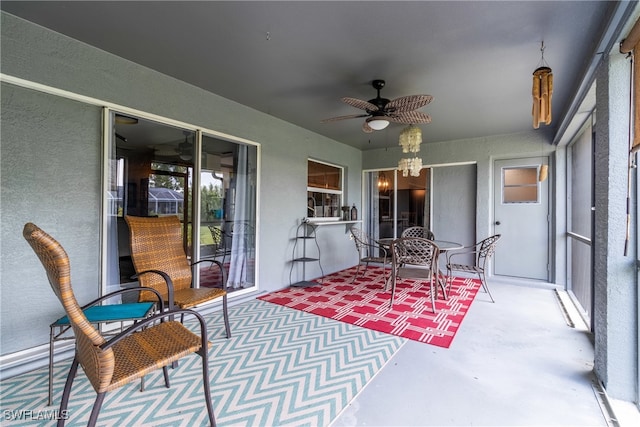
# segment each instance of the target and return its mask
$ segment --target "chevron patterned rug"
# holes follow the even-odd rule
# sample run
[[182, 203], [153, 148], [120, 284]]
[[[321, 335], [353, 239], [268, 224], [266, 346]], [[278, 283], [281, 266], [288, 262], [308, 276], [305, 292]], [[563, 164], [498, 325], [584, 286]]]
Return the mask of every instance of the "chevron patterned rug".
[[[213, 405], [218, 426], [327, 426], [390, 359], [405, 341], [400, 338], [256, 300], [229, 308], [233, 335], [231, 339], [224, 338], [221, 313], [208, 316], [208, 332], [213, 345], [210, 351], [210, 368]], [[146, 376], [146, 390], [140, 393], [138, 381], [108, 394], [97, 422], [102, 426], [206, 426], [207, 418], [201, 381], [201, 359], [194, 355], [181, 360], [177, 369], [170, 370], [171, 388], [165, 389], [161, 370]], [[70, 364], [69, 360], [55, 364], [54, 406], [46, 406], [47, 392], [47, 368], [4, 380], [0, 383], [1, 425], [23, 426], [52, 425]], [[71, 391], [68, 426], [86, 425], [96, 395], [81, 369]]]
[[436, 299], [436, 314], [432, 310], [429, 287], [423, 280], [404, 279], [397, 282], [393, 308], [389, 307], [391, 292], [384, 290], [384, 279], [382, 267], [370, 267], [352, 283], [356, 266], [324, 277], [317, 285], [304, 288], [292, 287], [260, 297], [262, 300], [296, 309], [374, 330], [442, 347], [448, 348], [481, 285], [479, 280], [468, 278], [454, 278], [448, 300], [444, 300], [440, 292], [440, 298]]

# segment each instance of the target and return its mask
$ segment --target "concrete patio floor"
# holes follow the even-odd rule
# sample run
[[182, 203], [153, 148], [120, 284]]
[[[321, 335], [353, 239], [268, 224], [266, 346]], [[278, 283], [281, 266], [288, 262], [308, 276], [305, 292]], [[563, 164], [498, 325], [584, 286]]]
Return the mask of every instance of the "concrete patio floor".
[[581, 320], [572, 316], [575, 327], [569, 326], [555, 290], [546, 285], [518, 284], [504, 279], [492, 278], [489, 286], [497, 303], [492, 303], [485, 292], [479, 292], [449, 349], [441, 348], [412, 341], [407, 342], [378, 374], [334, 421], [332, 427], [355, 426], [519, 426], [523, 425], [602, 426], [624, 425], [612, 417], [593, 372], [594, 349], [590, 336]]

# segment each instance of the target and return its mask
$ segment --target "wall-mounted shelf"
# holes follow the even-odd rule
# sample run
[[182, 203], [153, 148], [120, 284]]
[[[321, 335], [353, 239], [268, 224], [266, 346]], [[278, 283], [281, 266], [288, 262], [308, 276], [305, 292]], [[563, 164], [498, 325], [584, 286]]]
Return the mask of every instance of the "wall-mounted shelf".
[[343, 221], [345, 220], [333, 221], [314, 221], [310, 218], [307, 222], [316, 226], [317, 226], [339, 225], [340, 224], [345, 225], [345, 233], [349, 232], [352, 225], [358, 223], [362, 223], [362, 220], [351, 220]]

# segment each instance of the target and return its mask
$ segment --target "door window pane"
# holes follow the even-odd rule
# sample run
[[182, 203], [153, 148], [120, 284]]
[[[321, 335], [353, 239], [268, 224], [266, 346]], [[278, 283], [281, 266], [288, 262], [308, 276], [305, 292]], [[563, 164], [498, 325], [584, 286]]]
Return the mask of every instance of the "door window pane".
[[503, 203], [536, 203], [539, 201], [538, 194], [538, 181], [539, 171], [538, 167], [517, 167], [513, 168], [503, 168]]

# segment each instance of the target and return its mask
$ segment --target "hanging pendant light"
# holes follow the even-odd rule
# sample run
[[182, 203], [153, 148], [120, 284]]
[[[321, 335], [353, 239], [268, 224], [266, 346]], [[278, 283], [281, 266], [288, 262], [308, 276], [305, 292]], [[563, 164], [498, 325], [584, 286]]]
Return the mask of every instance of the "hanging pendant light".
[[389, 190], [390, 184], [390, 182], [385, 173], [381, 171], [378, 175], [378, 188], [379, 192], [381, 192], [385, 193]]
[[422, 142], [422, 134], [421, 129], [413, 125], [409, 125], [402, 130], [399, 137], [399, 144], [402, 148], [404, 153], [417, 153], [420, 149], [420, 145]]
[[[403, 153], [416, 153], [420, 151], [420, 145], [422, 142], [422, 134], [421, 129], [413, 125], [409, 125], [402, 130], [399, 137], [399, 145], [402, 147]], [[413, 158], [404, 158], [399, 161], [398, 166], [398, 170], [402, 171], [404, 177], [410, 175], [416, 177], [420, 175], [420, 171], [422, 167], [422, 159], [416, 156]]]
[[398, 168], [402, 173], [404, 178], [410, 175], [416, 177], [420, 176], [420, 172], [422, 168], [422, 159], [416, 156], [415, 158], [405, 159], [407, 158], [400, 159], [398, 164]]
[[533, 125], [534, 129], [538, 129], [541, 123], [547, 125], [551, 124], [552, 118], [551, 105], [552, 105], [553, 79], [552, 69], [548, 65], [544, 59], [544, 42], [541, 43], [541, 60], [539, 66], [533, 73], [533, 86], [532, 90], [533, 102], [532, 114], [533, 118]]

